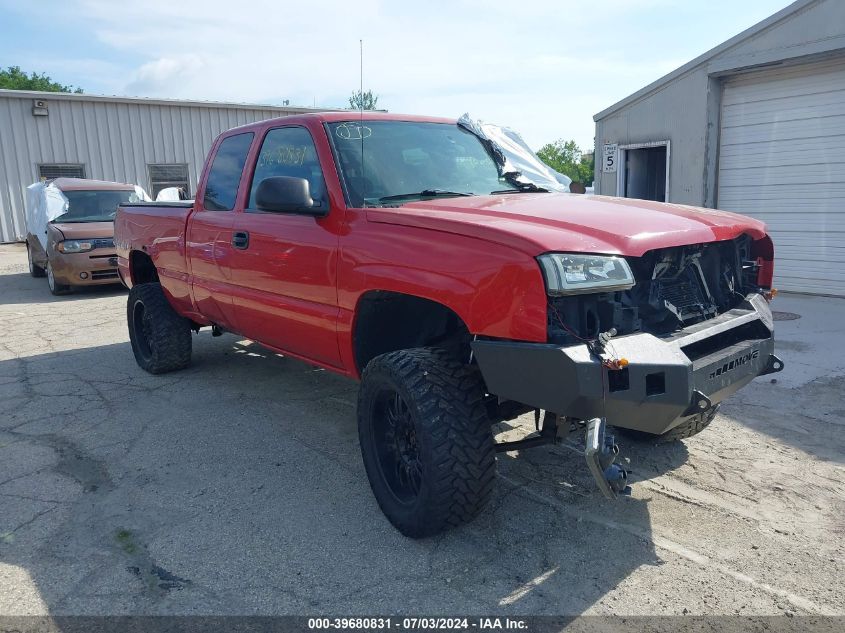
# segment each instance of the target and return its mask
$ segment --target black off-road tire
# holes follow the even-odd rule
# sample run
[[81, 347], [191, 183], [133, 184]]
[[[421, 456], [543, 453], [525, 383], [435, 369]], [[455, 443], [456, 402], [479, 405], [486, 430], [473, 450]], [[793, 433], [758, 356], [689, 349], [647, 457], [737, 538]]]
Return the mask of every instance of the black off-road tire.
[[658, 435], [616, 427], [615, 428], [622, 434], [637, 440], [656, 444], [673, 442], [692, 437], [707, 428], [716, 416], [721, 405], [717, 404], [704, 412], [694, 415], [681, 424], [671, 429], [665, 433]]
[[[489, 500], [495, 484], [496, 464], [494, 440], [484, 401], [482, 382], [476, 369], [461, 363], [446, 351], [434, 348], [417, 348], [388, 353], [377, 357], [368, 364], [363, 374], [358, 397], [358, 428], [363, 460], [373, 492], [384, 514], [401, 533], [412, 538], [426, 537], [471, 520], [479, 514]], [[398, 395], [404, 402], [417, 447], [419, 480], [418, 493], [411, 499], [400, 499], [391, 484], [380, 454], [391, 443], [376, 431], [386, 424], [378, 421], [379, 403], [385, 394]]]
[[67, 294], [71, 292], [72, 286], [56, 282], [50, 262], [47, 262], [46, 272], [48, 287], [52, 295], [59, 296]]
[[35, 264], [32, 258], [32, 251], [27, 241], [27, 250], [29, 271], [31, 276], [37, 278], [41, 278], [45, 277], [46, 273], [45, 269]]
[[130, 340], [136, 361], [141, 368], [152, 374], [159, 374], [186, 368], [190, 365], [192, 344], [190, 321], [176, 313], [169, 303], [159, 283], [150, 283], [134, 286], [129, 293], [127, 304], [127, 317]]

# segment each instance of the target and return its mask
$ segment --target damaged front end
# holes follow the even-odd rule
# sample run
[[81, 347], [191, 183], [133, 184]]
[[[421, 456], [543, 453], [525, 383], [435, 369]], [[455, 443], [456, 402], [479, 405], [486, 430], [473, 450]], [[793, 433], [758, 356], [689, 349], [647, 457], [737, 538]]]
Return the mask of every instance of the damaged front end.
[[[612, 256], [564, 256], [558, 270], [541, 261], [548, 288], [548, 344], [476, 339], [471, 346], [490, 392], [500, 401], [514, 401], [577, 422], [586, 429], [588, 463], [603, 492], [611, 497], [625, 488], [624, 471], [613, 465], [614, 444], [605, 431], [605, 424], [661, 436], [699, 416], [713, 415], [720, 402], [759, 376], [780, 371], [784, 363], [774, 355], [773, 320], [769, 306], [771, 275], [771, 244], [767, 237], [756, 242], [744, 235], [732, 240], [655, 250], [636, 258], [624, 258], [624, 267]], [[562, 284], [551, 276], [564, 274], [586, 286], [560, 289]], [[595, 278], [588, 290], [583, 278]], [[578, 267], [578, 257], [587, 262]]]
[[626, 258], [636, 283], [623, 292], [580, 294], [572, 296], [549, 296], [548, 319], [549, 342], [563, 345], [594, 339], [602, 332], [615, 328], [618, 336], [646, 332], [659, 336], [668, 335], [700, 322], [706, 321], [741, 306], [750, 294], [760, 294], [768, 290], [759, 284], [762, 265], [752, 254], [752, 239], [745, 235], [733, 240], [650, 251], [639, 258]]

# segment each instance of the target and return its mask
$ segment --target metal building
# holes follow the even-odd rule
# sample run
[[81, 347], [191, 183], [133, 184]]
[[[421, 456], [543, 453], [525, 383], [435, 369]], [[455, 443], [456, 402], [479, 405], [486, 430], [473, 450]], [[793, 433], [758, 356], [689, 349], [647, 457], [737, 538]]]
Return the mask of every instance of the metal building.
[[178, 185], [193, 193], [207, 152], [216, 136], [223, 131], [239, 125], [270, 118], [318, 110], [310, 108], [101, 96], [43, 92], [0, 90], [0, 242], [24, 240], [26, 233], [24, 214], [25, 187], [39, 180], [63, 176], [88, 178], [139, 184], [153, 197], [161, 188]]
[[766, 222], [776, 245], [776, 287], [785, 290], [845, 296], [845, 3], [841, 0], [800, 0], [596, 115], [596, 193], [674, 202], [725, 209], [756, 217]]

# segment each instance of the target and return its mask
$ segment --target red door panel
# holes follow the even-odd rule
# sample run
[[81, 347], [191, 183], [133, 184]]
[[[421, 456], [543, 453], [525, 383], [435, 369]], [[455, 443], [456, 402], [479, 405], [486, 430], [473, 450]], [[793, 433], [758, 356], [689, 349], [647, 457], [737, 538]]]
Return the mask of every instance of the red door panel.
[[232, 235], [233, 213], [201, 210], [192, 214], [187, 231], [186, 252], [191, 271], [193, 294], [197, 311], [211, 321], [227, 329], [236, 330], [232, 312], [231, 267]]
[[319, 219], [312, 216], [253, 212], [236, 213], [234, 231], [248, 233], [248, 246], [242, 249], [232, 249], [231, 262], [237, 331], [266, 344], [332, 366], [341, 367], [336, 331], [338, 314], [336, 280], [338, 239], [337, 222], [331, 217]]
[[232, 227], [242, 187], [243, 173], [255, 134], [251, 132], [236, 132], [218, 139], [212, 152], [213, 159], [207, 164], [205, 178], [197, 192], [196, 210], [191, 216], [186, 229], [186, 254], [190, 266], [192, 289], [197, 311], [213, 323], [230, 330], [237, 331], [233, 313], [232, 292]]

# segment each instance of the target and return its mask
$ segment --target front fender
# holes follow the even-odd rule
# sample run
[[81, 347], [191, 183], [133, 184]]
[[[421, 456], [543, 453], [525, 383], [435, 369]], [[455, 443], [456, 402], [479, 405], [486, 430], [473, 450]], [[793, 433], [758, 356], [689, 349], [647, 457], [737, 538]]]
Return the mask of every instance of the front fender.
[[340, 258], [338, 301], [339, 305], [339, 337], [342, 354], [352, 359], [351, 335], [357, 304], [366, 292], [385, 291], [414, 296], [443, 305], [458, 315], [472, 335], [544, 343], [547, 339], [547, 306], [544, 282], [538, 264], [534, 258], [522, 252], [474, 238], [436, 232], [430, 230], [371, 223], [366, 230], [350, 232]]

